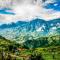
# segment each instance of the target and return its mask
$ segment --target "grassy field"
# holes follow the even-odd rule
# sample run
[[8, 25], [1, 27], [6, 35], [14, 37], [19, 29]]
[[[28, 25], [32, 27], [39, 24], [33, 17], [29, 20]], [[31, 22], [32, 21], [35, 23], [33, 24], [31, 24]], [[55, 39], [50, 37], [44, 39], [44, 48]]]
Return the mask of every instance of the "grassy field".
[[52, 47], [52, 48], [50, 47], [48, 48], [44, 48], [40, 49], [42, 48], [37, 48], [37, 52], [42, 54], [42, 56], [44, 59], [45, 60], [60, 60], [60, 56], [59, 58], [60, 54], [60, 48], [58, 47], [54, 47], [56, 48]]
[[27, 55], [32, 54], [34, 56], [36, 56], [40, 54], [41, 54], [42, 58], [45, 60], [60, 60], [60, 48], [58, 47], [53, 48], [52, 46], [52, 48], [50, 47], [48, 48], [36, 48], [35, 50], [31, 51], [31, 50], [27, 52], [28, 51], [26, 51], [21, 54], [25, 55], [23, 54], [29, 54]]
[[[60, 60], [60, 47], [53, 47], [55, 48], [51, 47], [46, 47], [48, 48], [38, 48], [30, 50], [28, 50], [26, 49], [21, 51], [20, 49], [20, 54], [16, 55], [17, 54], [12, 55], [14, 54], [10, 55], [12, 56], [12, 59], [14, 57], [15, 58], [16, 56], [16, 60], [29, 60], [29, 58], [32, 54], [33, 59], [34, 58], [36, 58], [37, 55], [40, 55], [43, 59], [44, 60]], [[54, 49], [54, 50], [53, 51], [53, 49]], [[15, 59], [13, 59], [13, 60], [14, 60]], [[41, 60], [42, 60], [42, 59], [41, 58]], [[35, 59], [34, 59], [34, 60], [35, 60]]]
[[[10, 55], [11, 57], [10, 58], [11, 58], [11, 60], [15, 60], [16, 59], [16, 60], [30, 60], [31, 59], [31, 60], [36, 60], [35, 58], [36, 58], [36, 56], [40, 55], [43, 58], [43, 60], [60, 60], [60, 47], [57, 46], [58, 47], [36, 48], [36, 49], [31, 49], [31, 50], [28, 50], [28, 49], [21, 49], [19, 51], [16, 51], [15, 53], [10, 52]], [[7, 54], [8, 52], [5, 52], [6, 53], [5, 60], [8, 60], [6, 59], [8, 57], [8, 54]], [[35, 59], [31, 59], [31, 57]], [[2, 60], [2, 59], [0, 59], [0, 60]], [[0, 57], [1, 58], [1, 56]], [[32, 56], [31, 56], [32, 55]], [[37, 59], [38, 60], [38, 59]], [[42, 59], [41, 60], [42, 60]]]
[[2, 37], [0, 37], [0, 60], [60, 60], [60, 46], [56, 46], [52, 45], [54, 46], [50, 46], [48, 47], [49, 46], [45, 47], [41, 47], [28, 49], [21, 47], [20, 45], [13, 41], [8, 40]]

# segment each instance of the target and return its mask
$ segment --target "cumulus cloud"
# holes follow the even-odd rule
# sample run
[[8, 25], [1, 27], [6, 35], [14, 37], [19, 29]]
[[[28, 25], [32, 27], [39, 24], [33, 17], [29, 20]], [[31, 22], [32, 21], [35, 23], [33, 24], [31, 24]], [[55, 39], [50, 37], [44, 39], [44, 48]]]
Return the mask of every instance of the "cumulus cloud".
[[15, 15], [9, 14], [11, 15], [4, 14], [0, 14], [0, 23], [7, 23], [19, 21], [19, 20], [24, 21], [29, 21], [33, 19], [39, 17], [37, 18], [43, 19], [47, 21], [52, 19], [59, 18], [60, 16], [60, 12], [56, 11], [52, 9], [47, 9], [43, 7], [49, 3], [55, 2], [55, 0], [54, 1], [52, 0], [0, 0], [0, 9], [3, 8], [10, 8], [13, 10], [8, 10], [8, 12], [12, 12], [16, 14]]

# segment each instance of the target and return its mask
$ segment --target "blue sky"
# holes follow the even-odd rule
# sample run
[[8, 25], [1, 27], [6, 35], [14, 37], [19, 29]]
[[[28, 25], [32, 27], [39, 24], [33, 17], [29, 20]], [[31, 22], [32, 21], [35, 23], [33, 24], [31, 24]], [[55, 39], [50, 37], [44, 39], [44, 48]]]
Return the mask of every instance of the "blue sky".
[[48, 21], [53, 19], [60, 18], [60, 0], [44, 0], [46, 1], [40, 0], [14, 0], [13, 3], [12, 1], [13, 5], [10, 4], [11, 0], [5, 0], [7, 1], [3, 0], [4, 1], [0, 0], [0, 23], [7, 23], [19, 21], [30, 21], [36, 18], [44, 19], [44, 20]]
[[60, 11], [60, 1], [58, 1], [56, 2], [47, 4], [45, 7], [45, 8], [50, 9], [57, 10], [55, 11]]
[[[50, 3], [49, 3], [45, 6], [43, 6], [47, 9], [52, 9], [58, 11], [60, 11], [60, 0], [56, 0], [56, 2]], [[9, 8], [1, 8], [0, 10], [0, 14], [10, 14], [14, 15], [14, 12], [10, 11], [12, 12], [8, 12], [13, 9]]]
[[[49, 3], [45, 6], [43, 6], [47, 9], [52, 9], [58, 11], [60, 11], [60, 0], [56, 0], [56, 2], [50, 3]], [[0, 10], [0, 14], [8, 14], [15, 15], [13, 14], [15, 13], [10, 10], [13, 10], [10, 8], [1, 8]], [[11, 11], [10, 13], [9, 11], [10, 11]]]
[[14, 13], [9, 11], [13, 9], [7, 8], [1, 8], [0, 10], [0, 14], [7, 14], [14, 15]]

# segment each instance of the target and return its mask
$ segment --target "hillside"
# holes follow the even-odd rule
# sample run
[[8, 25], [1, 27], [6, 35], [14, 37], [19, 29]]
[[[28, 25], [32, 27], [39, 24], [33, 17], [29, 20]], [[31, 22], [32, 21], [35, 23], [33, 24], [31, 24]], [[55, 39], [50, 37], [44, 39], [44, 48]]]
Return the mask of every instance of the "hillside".
[[[59, 58], [60, 54], [60, 36], [50, 36], [50, 38], [46, 37], [41, 37], [37, 39], [30, 40], [26, 40], [23, 44], [19, 44], [13, 41], [5, 39], [4, 37], [0, 36], [0, 60], [5, 59], [5, 60], [9, 59], [14, 60], [25, 60], [23, 59], [27, 60], [32, 59], [37, 60], [35, 59], [40, 59], [41, 56], [41, 59], [48, 60], [60, 60], [60, 56]], [[51, 41], [51, 39], [52, 39], [52, 40]], [[9, 56], [10, 56], [10, 57], [9, 58]], [[38, 56], [39, 56], [39, 57], [38, 58]]]
[[[45, 21], [41, 19], [35, 19], [33, 20], [28, 22], [24, 21], [19, 21], [15, 23], [11, 22], [13, 23], [8, 24], [4, 24], [0, 25], [0, 35], [4, 37], [9, 40], [13, 40], [17, 41], [21, 39], [18, 39], [22, 36], [23, 37], [27, 36], [31, 36], [35, 38], [43, 36], [56, 35], [60, 35], [60, 19], [56, 19], [48, 21]], [[23, 42], [22, 40], [21, 42]]]

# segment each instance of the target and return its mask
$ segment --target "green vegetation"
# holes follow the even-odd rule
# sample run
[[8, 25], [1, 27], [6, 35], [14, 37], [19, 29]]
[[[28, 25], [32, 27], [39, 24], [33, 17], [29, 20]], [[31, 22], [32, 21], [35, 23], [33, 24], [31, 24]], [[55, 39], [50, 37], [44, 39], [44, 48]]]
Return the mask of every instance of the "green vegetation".
[[24, 41], [26, 42], [23, 43], [19, 43], [21, 44], [14, 42], [16, 41], [11, 40], [8, 40], [1, 36], [0, 37], [0, 60], [60, 60], [60, 36], [58, 35], [54, 36], [44, 37], [40, 37], [36, 39], [28, 39]]
[[60, 46], [60, 35], [58, 35], [54, 36], [44, 37], [39, 37], [36, 39], [32, 38], [34, 39], [29, 39], [24, 42], [24, 47], [27, 48], [31, 49], [31, 48], [44, 47], [56, 46]]

